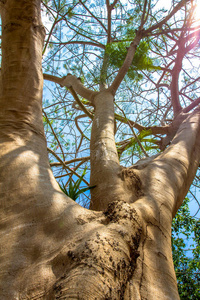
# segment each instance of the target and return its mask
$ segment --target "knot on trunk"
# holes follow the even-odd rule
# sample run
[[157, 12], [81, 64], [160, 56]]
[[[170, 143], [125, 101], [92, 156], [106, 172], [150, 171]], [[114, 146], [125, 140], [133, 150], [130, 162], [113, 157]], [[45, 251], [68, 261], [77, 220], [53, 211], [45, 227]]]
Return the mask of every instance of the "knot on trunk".
[[125, 182], [125, 184], [129, 190], [133, 192], [136, 195], [134, 196], [140, 197], [144, 195], [143, 191], [142, 190], [142, 182], [139, 175], [132, 169], [130, 168], [123, 168], [120, 175], [121, 179]]
[[115, 227], [115, 231], [122, 237], [125, 242], [129, 245], [131, 254], [130, 254], [132, 258], [133, 252], [135, 260], [138, 256], [137, 251], [136, 251], [139, 245], [139, 243], [142, 231], [142, 221], [137, 213], [138, 212], [127, 203], [123, 201], [113, 201], [113, 202], [109, 204], [107, 210], [104, 212], [105, 216], [109, 219], [108, 223], [111, 227], [113, 222], [115, 226], [117, 223], [119, 226]]

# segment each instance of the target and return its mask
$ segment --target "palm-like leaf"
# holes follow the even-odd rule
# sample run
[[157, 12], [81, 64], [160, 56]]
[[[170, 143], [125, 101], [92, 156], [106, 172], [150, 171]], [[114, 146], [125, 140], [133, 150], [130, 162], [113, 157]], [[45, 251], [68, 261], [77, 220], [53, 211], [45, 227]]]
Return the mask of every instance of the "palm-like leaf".
[[82, 183], [84, 177], [86, 173], [86, 168], [85, 168], [82, 174], [78, 180], [73, 184], [73, 183], [72, 179], [69, 180], [68, 189], [66, 187], [64, 184], [65, 183], [59, 184], [59, 185], [62, 191], [69, 197], [74, 200], [76, 200], [79, 196], [81, 194], [95, 187], [96, 186], [92, 186], [81, 188], [81, 189], [79, 188], [81, 183]]

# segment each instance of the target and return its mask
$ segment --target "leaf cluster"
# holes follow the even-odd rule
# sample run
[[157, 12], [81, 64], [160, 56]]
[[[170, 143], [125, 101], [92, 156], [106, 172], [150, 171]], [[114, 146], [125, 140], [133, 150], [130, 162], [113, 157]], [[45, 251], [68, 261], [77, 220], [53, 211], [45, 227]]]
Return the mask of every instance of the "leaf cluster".
[[62, 191], [69, 197], [75, 201], [80, 195], [81, 194], [95, 187], [96, 186], [92, 186], [81, 188], [80, 187], [80, 186], [86, 173], [86, 168], [85, 168], [82, 174], [78, 180], [74, 182], [73, 181], [71, 177], [68, 184], [68, 185], [67, 189], [65, 185], [63, 182], [60, 184], [59, 185]]
[[[183, 205], [182, 205], [173, 221], [172, 228], [172, 246], [174, 265], [178, 283], [178, 287], [180, 298], [184, 300], [200, 299], [200, 259], [199, 261], [200, 253], [200, 221], [193, 218], [190, 214], [188, 203], [190, 199], [186, 198]], [[193, 232], [193, 236], [191, 240], [191, 232]]]
[[[144, 41], [141, 41], [136, 50], [136, 52], [133, 59], [132, 64], [127, 74], [130, 79], [142, 79], [142, 75], [138, 73], [138, 71], [143, 70], [152, 70], [159, 69], [159, 67], [155, 66], [154, 67], [153, 60], [149, 55], [150, 45], [148, 41], [142, 40]], [[121, 42], [108, 44], [106, 47], [106, 53], [108, 54], [109, 58], [109, 62], [112, 67], [120, 68], [122, 65], [124, 61], [127, 54], [128, 48], [130, 44], [130, 42], [123, 41]]]

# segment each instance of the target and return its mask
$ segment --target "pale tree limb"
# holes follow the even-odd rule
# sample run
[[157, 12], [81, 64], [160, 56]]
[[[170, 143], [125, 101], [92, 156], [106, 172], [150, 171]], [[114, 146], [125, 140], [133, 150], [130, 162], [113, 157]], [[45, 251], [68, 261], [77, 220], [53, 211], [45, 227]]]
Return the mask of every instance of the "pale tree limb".
[[69, 74], [68, 75], [61, 78], [62, 77], [59, 77], [47, 74], [43, 74], [45, 80], [48, 80], [61, 85], [61, 86], [65, 86], [68, 88], [73, 88], [73, 90], [77, 92], [80, 96], [92, 102], [93, 98], [98, 94], [98, 92], [90, 90], [90, 89], [84, 87], [84, 86], [81, 82], [76, 76]]
[[44, 79], [58, 84], [61, 85], [63, 78], [48, 74], [44, 73], [43, 72], [43, 77]]
[[119, 176], [121, 169], [114, 136], [115, 121], [114, 116], [114, 99], [112, 94], [107, 91], [102, 91], [94, 98], [95, 110], [94, 117], [92, 126], [90, 147], [91, 175], [90, 184], [97, 186], [91, 190], [91, 204], [90, 208], [97, 210], [105, 209], [112, 198], [112, 201], [116, 200], [120, 198], [126, 199], [123, 181]]

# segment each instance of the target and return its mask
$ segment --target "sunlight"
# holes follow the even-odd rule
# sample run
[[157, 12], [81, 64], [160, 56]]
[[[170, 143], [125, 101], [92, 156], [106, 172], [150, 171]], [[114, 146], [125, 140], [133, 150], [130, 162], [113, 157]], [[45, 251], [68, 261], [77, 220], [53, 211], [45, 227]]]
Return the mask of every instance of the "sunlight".
[[194, 4], [194, 17], [196, 21], [196, 22], [200, 23], [200, 1], [198, 0], [196, 0]]

